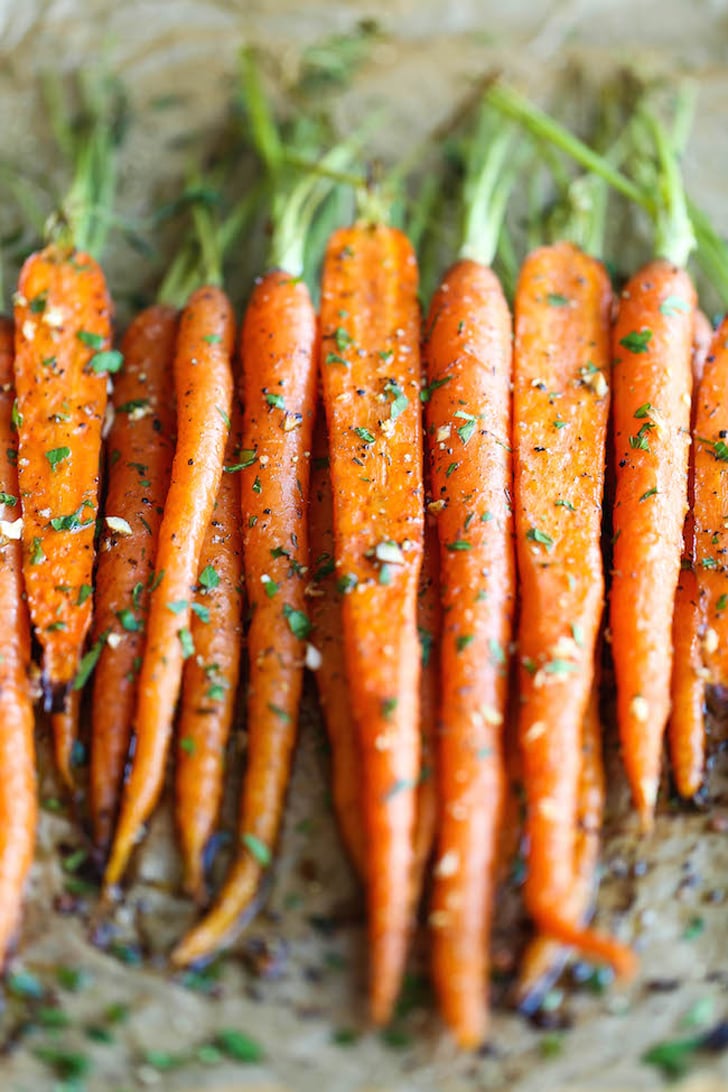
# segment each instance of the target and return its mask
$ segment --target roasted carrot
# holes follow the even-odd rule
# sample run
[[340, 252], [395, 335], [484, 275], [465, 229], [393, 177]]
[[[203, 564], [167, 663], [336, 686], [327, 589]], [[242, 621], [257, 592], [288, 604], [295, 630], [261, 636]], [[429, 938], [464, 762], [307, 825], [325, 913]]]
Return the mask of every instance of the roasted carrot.
[[437, 752], [438, 831], [430, 914], [433, 977], [443, 1017], [460, 1045], [470, 1048], [482, 1042], [487, 1030], [490, 927], [504, 790], [503, 738], [515, 596], [515, 569], [511, 501], [511, 445], [512, 322], [499, 280], [489, 267], [495, 253], [503, 206], [495, 197], [512, 137], [507, 126], [492, 140], [493, 111], [481, 108], [477, 129], [470, 141], [463, 196], [464, 228], [459, 260], [447, 271], [431, 301], [424, 334], [426, 446], [429, 504], [439, 565], [441, 615]]
[[24, 594], [20, 537], [22, 516], [18, 477], [18, 445], [13, 419], [14, 394], [13, 383], [13, 327], [7, 319], [0, 319], [0, 617], [2, 621], [0, 644], [0, 835], [0, 965], [4, 961], [19, 924], [24, 884], [33, 858], [37, 818], [37, 799], [33, 729], [34, 721], [29, 679], [30, 659], [30, 632], [27, 606]]
[[464, 259], [450, 269], [433, 298], [429, 312], [424, 352], [427, 383], [426, 420], [432, 495], [429, 512], [436, 513], [440, 555], [443, 619], [438, 764], [440, 815], [431, 916], [433, 931], [433, 973], [442, 1012], [461, 1045], [469, 1047], [481, 1042], [486, 1031], [489, 927], [493, 896], [493, 877], [503, 793], [502, 727], [505, 713], [515, 580], [510, 502], [511, 317], [497, 278], [483, 263]]
[[670, 685], [673, 657], [671, 637], [674, 602], [680, 571], [683, 521], [686, 515], [691, 391], [691, 352], [696, 304], [695, 291], [688, 273], [665, 259], [657, 259], [638, 272], [623, 289], [613, 335], [614, 441], [616, 476], [613, 570], [610, 617], [617, 688], [617, 712], [625, 766], [644, 828], [651, 827], [659, 782], [662, 740], [670, 708]]
[[[578, 921], [586, 920], [596, 892], [600, 834], [605, 801], [605, 777], [602, 753], [602, 737], [599, 708], [599, 686], [595, 678], [583, 722], [577, 804], [577, 831], [574, 853], [574, 880], [569, 892], [569, 916]], [[540, 934], [529, 943], [521, 960], [516, 997], [520, 1006], [528, 1010], [535, 1001], [539, 1002], [545, 991], [558, 973], [568, 951], [557, 942]]]
[[46, 709], [61, 711], [77, 671], [91, 616], [91, 589], [94, 554], [94, 530], [98, 507], [99, 463], [102, 425], [107, 401], [107, 372], [118, 362], [110, 349], [110, 301], [102, 270], [90, 254], [54, 244], [30, 256], [22, 268], [15, 300], [15, 374], [19, 444], [18, 466], [23, 510], [24, 576], [32, 622], [43, 654], [42, 677]]
[[[694, 487], [694, 445], [691, 445], [689, 462], [688, 496], [689, 506], [683, 529], [683, 551], [679, 581], [677, 586], [672, 627], [673, 659], [671, 686], [671, 711], [668, 732], [672, 768], [677, 790], [681, 796], [692, 797], [701, 787], [705, 762], [705, 672], [702, 660], [701, 644], [704, 623], [695, 570]], [[697, 311], [693, 344], [692, 365], [693, 385], [692, 418], [697, 408], [697, 392], [712, 339], [712, 326], [703, 312]]]
[[652, 143], [655, 155], [637, 157], [641, 183], [626, 178], [615, 166], [512, 91], [499, 85], [490, 92], [490, 99], [509, 116], [523, 121], [533, 133], [551, 142], [648, 212], [655, 224], [655, 259], [644, 267], [624, 286], [613, 334], [613, 397], [615, 477], [613, 580], [610, 607], [613, 657], [617, 684], [617, 713], [625, 767], [644, 830], [651, 829], [659, 783], [662, 742], [669, 711], [672, 664], [672, 621], [680, 567], [683, 521], [686, 514], [691, 383], [691, 354], [696, 308], [695, 290], [685, 268], [695, 240], [673, 145], [659, 121], [641, 106], [631, 124], [642, 149]]
[[310, 624], [305, 597], [309, 556], [308, 527], [309, 473], [316, 398], [317, 324], [313, 303], [302, 276], [307, 229], [316, 207], [317, 180], [309, 177], [290, 186], [282, 163], [282, 144], [262, 90], [252, 54], [244, 54], [245, 93], [256, 143], [271, 178], [273, 228], [270, 257], [271, 271], [256, 281], [244, 317], [240, 342], [243, 448], [240, 463], [245, 587], [252, 620], [247, 636], [249, 667], [247, 702], [248, 745], [239, 817], [237, 853], [212, 909], [188, 934], [171, 954], [178, 966], [203, 957], [231, 940], [273, 859], [282, 819], [296, 736]]
[[[343, 643], [342, 593], [336, 578], [334, 560], [333, 513], [325, 419], [319, 414], [314, 437], [309, 534], [314, 578], [309, 588], [311, 620], [321, 661], [316, 670], [319, 698], [331, 747], [333, 802], [344, 844], [360, 879], [365, 880], [365, 848], [359, 750], [349, 699]], [[432, 848], [436, 822], [435, 775], [434, 771], [438, 681], [439, 614], [437, 541], [430, 529], [430, 542], [423, 559], [418, 597], [418, 625], [422, 663], [420, 695], [422, 759], [418, 783], [413, 865], [410, 884], [413, 909], [418, 900]]]
[[255, 893], [272, 856], [278, 835], [296, 734], [307, 639], [312, 628], [306, 609], [305, 593], [308, 562], [307, 498], [316, 383], [316, 317], [306, 285], [294, 273], [275, 271], [258, 280], [246, 310], [241, 335], [244, 470], [241, 474], [245, 585], [252, 620], [247, 636], [249, 675], [247, 708], [248, 750], [241, 808], [238, 857], [212, 910], [173, 953], [174, 962], [183, 964], [208, 954], [226, 940]]
[[177, 442], [158, 540], [154, 585], [150, 592], [145, 648], [140, 673], [136, 711], [133, 724], [131, 769], [124, 787], [119, 818], [104, 881], [107, 888], [120, 882], [141, 827], [151, 814], [161, 791], [184, 661], [195, 653], [190, 630], [191, 605], [199, 570], [199, 561], [222, 475], [232, 396], [231, 356], [234, 334], [234, 320], [231, 306], [224, 292], [212, 283], [193, 291], [181, 316], [174, 360], [174, 374], [177, 397]]
[[[195, 655], [185, 660], [180, 711], [177, 729], [176, 818], [183, 859], [185, 889], [201, 903], [205, 899], [204, 852], [215, 827], [222, 795], [225, 751], [235, 712], [242, 647], [242, 539], [239, 474], [223, 473], [215, 506], [202, 548], [193, 613], [190, 626]], [[233, 424], [228, 441], [226, 464], [232, 467], [240, 450], [240, 418], [234, 398]]]
[[524, 901], [540, 932], [628, 972], [632, 966], [631, 953], [611, 939], [584, 928], [569, 901], [575, 878], [575, 853], [582, 726], [594, 678], [594, 651], [603, 608], [604, 582], [600, 540], [606, 430], [609, 404], [608, 372], [611, 295], [609, 279], [602, 263], [567, 242], [532, 251], [522, 267], [516, 295], [514, 430], [516, 537], [521, 593], [519, 652], [521, 660], [521, 711], [519, 728], [527, 803], [526, 833], [528, 848]]
[[309, 611], [320, 659], [315, 675], [321, 709], [331, 749], [331, 773], [333, 804], [344, 845], [360, 879], [365, 879], [365, 853], [359, 749], [349, 697], [344, 654], [342, 610], [343, 593], [338, 585], [334, 557], [333, 504], [325, 417], [322, 410], [317, 415], [314, 437], [310, 492], [310, 516], [309, 533], [312, 579], [308, 590], [310, 601]]
[[405, 960], [410, 911], [408, 885], [401, 878], [412, 873], [417, 778], [420, 772], [419, 701], [420, 656], [416, 613], [423, 530], [420, 403], [419, 324], [416, 259], [404, 234], [383, 224], [362, 221], [336, 232], [329, 241], [323, 269], [321, 314], [323, 391], [331, 446], [336, 572], [345, 594], [343, 612], [347, 677], [360, 746], [367, 863], [372, 1016], [377, 1024], [387, 1021], [398, 991]]
[[67, 714], [56, 719], [56, 755], [65, 780], [70, 781], [70, 757], [75, 723], [72, 709], [67, 708], [70, 688], [77, 673], [91, 617], [91, 589], [94, 558], [94, 531], [98, 510], [99, 464], [102, 425], [106, 408], [108, 374], [118, 369], [121, 357], [110, 348], [111, 303], [104, 276], [95, 258], [103, 247], [109, 220], [107, 205], [111, 194], [116, 130], [114, 119], [120, 104], [105, 86], [92, 96], [83, 125], [63, 130], [61, 138], [73, 161], [76, 175], [60, 216], [50, 222], [48, 246], [30, 256], [23, 265], [15, 298], [15, 376], [19, 446], [18, 466], [23, 517], [23, 572], [31, 620], [42, 654], [42, 684], [46, 711]]
[[695, 446], [695, 570], [704, 626], [701, 636], [701, 653], [708, 687], [718, 688], [722, 699], [728, 682], [728, 568], [723, 561], [726, 542], [726, 533], [728, 446], [725, 441], [728, 436], [728, 424], [726, 420], [726, 399], [728, 395], [728, 319], [724, 319], [714, 335], [698, 390], [694, 440]]
[[97, 658], [93, 689], [90, 779], [90, 808], [95, 843], [102, 852], [107, 852], [119, 802], [134, 713], [138, 675], [144, 648], [145, 626], [151, 587], [155, 580], [154, 568], [160, 527], [174, 452], [176, 420], [174, 398], [173, 364], [178, 322], [176, 309], [154, 304], [134, 319], [121, 344], [124, 363], [115, 380], [113, 396], [114, 417], [106, 444], [108, 455], [108, 487], [100, 542], [94, 601], [93, 643], [88, 663]]

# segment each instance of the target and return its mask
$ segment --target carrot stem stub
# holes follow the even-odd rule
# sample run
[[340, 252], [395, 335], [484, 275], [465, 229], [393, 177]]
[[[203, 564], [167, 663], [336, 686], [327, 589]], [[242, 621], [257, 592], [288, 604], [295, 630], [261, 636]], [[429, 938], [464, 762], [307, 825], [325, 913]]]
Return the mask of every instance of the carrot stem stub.
[[687, 507], [692, 377], [691, 360], [696, 308], [695, 290], [688, 273], [659, 258], [640, 270], [623, 289], [613, 335], [614, 453], [616, 472], [613, 572], [610, 618], [617, 689], [617, 713], [624, 762], [634, 798], [644, 829], [652, 825], [659, 783], [663, 736], [670, 709], [673, 611], [681, 564], [683, 525]]
[[439, 732], [437, 769], [439, 825], [430, 922], [433, 929], [433, 974], [444, 1018], [463, 1047], [478, 1046], [487, 1030], [488, 953], [498, 839], [504, 794], [503, 737], [515, 595], [512, 513], [510, 505], [511, 467], [511, 316], [499, 282], [489, 267], [464, 259], [450, 269], [432, 300], [425, 335], [427, 441], [432, 499], [428, 509], [435, 517], [439, 552], [442, 612]]
[[576, 872], [577, 817], [582, 728], [593, 683], [595, 646], [603, 607], [604, 581], [601, 551], [601, 510], [609, 397], [608, 383], [611, 288], [603, 265], [568, 243], [534, 250], [523, 265], [517, 289], [514, 394], [514, 435], [516, 538], [521, 589], [519, 652], [521, 659], [521, 709], [519, 727], [527, 805], [527, 873], [524, 892], [526, 905], [540, 932], [626, 971], [632, 970], [632, 954], [611, 939], [586, 929], [570, 900]]
[[401, 983], [409, 930], [410, 905], [407, 878], [412, 872], [417, 783], [420, 771], [419, 704], [420, 652], [417, 629], [417, 594], [423, 546], [423, 486], [421, 460], [420, 363], [416, 260], [410, 244], [401, 232], [378, 223], [359, 223], [336, 232], [328, 243], [323, 270], [321, 311], [323, 396], [327, 416], [333, 489], [336, 574], [344, 594], [343, 617], [347, 677], [360, 748], [366, 845], [372, 1017], [378, 1024], [388, 1020]]

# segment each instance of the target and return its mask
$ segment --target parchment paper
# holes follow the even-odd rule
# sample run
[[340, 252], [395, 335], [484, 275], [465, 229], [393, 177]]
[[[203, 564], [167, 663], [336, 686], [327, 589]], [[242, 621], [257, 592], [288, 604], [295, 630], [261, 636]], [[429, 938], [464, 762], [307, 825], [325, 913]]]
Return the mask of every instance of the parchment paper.
[[[57, 992], [72, 1025], [61, 1032], [35, 1031], [14, 1039], [18, 1008], [10, 998], [2, 1019], [7, 1049], [0, 1061], [0, 1088], [28, 1092], [61, 1087], [33, 1052], [52, 1043], [81, 1048], [93, 1061], [87, 1089], [285, 1089], [346, 1092], [459, 1092], [468, 1089], [646, 1091], [660, 1086], [662, 1078], [639, 1057], [658, 1040], [692, 1034], [688, 1020], [701, 1010], [708, 1026], [727, 1016], [728, 926], [725, 903], [728, 863], [728, 808], [718, 785], [710, 812], [663, 808], [653, 838], [638, 844], [612, 748], [613, 795], [597, 921], [640, 949], [640, 979], [626, 990], [572, 992], [558, 1012], [572, 1023], [556, 1056], [544, 1056], [544, 1033], [499, 1003], [494, 1015], [491, 1049], [478, 1056], [459, 1056], [443, 1035], [430, 1002], [415, 1000], [398, 1025], [401, 1043], [367, 1032], [364, 1009], [365, 965], [362, 899], [340, 849], [328, 800], [326, 748], [309, 692], [281, 851], [266, 911], [254, 921], [226, 963], [209, 997], [170, 978], [163, 956], [195, 911], [174, 893], [178, 879], [169, 814], [162, 810], [136, 860], [136, 881], [107, 926], [97, 918], [94, 897], [69, 900], [61, 861], [84, 840], [71, 815], [44, 812], [20, 948], [12, 969], [30, 971]], [[308, 0], [126, 0], [0, 0], [0, 123], [3, 134], [2, 156], [53, 180], [58, 164], [38, 94], [37, 74], [52, 65], [68, 71], [105, 55], [130, 88], [134, 119], [124, 151], [119, 206], [122, 215], [143, 220], [162, 192], [174, 192], [191, 156], [178, 138], [191, 132], [211, 140], [226, 109], [237, 50], [247, 40], [274, 48], [280, 65], [294, 64], [303, 45], [365, 17], [375, 17], [387, 33], [352, 88], [336, 104], [342, 125], [376, 103], [387, 102], [388, 119], [371, 141], [383, 156], [399, 154], [449, 111], [475, 75], [500, 65], [541, 96], [574, 60], [595, 80], [627, 60], [649, 71], [691, 71], [700, 84], [700, 104], [686, 160], [686, 174], [694, 197], [728, 230], [724, 180], [728, 156], [728, 11], [723, 0], [512, 0], [508, 5], [467, 0]], [[193, 1063], [163, 1073], [144, 1062], [144, 1051], [188, 1052], [225, 1026], [243, 1030], [261, 1043], [266, 1059], [259, 1065]], [[121, 245], [110, 249], [105, 263], [123, 315], [130, 293], [154, 286], [154, 262]], [[115, 1001], [130, 1005], [130, 1019], [114, 1029], [114, 1043], [94, 1043], [83, 1030]], [[728, 1088], [728, 1056], [704, 1057], [686, 1089]], [[56, 963], [82, 968], [89, 980], [74, 992], [55, 986]], [[57, 797], [46, 745], [41, 743], [42, 799]], [[416, 940], [412, 966], [415, 986], [422, 976], [428, 943], [424, 934]], [[496, 937], [500, 958], [509, 961], [508, 933]], [[142, 942], [142, 965], [127, 965], [137, 950], [117, 947]], [[0, 210], [0, 225], [12, 225], [15, 215], [7, 205]]]

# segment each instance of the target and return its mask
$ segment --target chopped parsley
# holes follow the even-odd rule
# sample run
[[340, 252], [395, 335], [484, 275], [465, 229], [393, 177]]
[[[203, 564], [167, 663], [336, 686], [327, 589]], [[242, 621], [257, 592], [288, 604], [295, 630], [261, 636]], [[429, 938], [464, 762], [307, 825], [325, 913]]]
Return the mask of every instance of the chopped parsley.
[[390, 419], [394, 421], [405, 411], [409, 403], [407, 397], [397, 383], [390, 379], [385, 385], [384, 389], [386, 393], [392, 395], [392, 400], [390, 408]]
[[549, 550], [553, 547], [554, 541], [551, 536], [537, 528], [531, 527], [526, 533], [527, 540], [532, 541], [544, 546]]
[[191, 633], [187, 627], [183, 627], [178, 632], [178, 636], [182, 650], [183, 656], [185, 660], [191, 657], [195, 653], [194, 644]]
[[102, 350], [104, 347], [105, 339], [102, 335], [82, 330], [77, 332], [77, 338], [85, 345], [96, 350]]
[[69, 447], [65, 446], [60, 447], [48, 450], [45, 454], [47, 460], [52, 469], [54, 469], [63, 461], [72, 455]]
[[245, 449], [240, 452], [239, 463], [224, 466], [224, 471], [228, 473], [234, 473], [247, 468], [253, 465], [257, 459], [257, 451], [253, 450]]
[[448, 376], [442, 379], [434, 380], [420, 390], [420, 398], [423, 403], [427, 403], [430, 399], [433, 392], [451, 381], [452, 377]]
[[633, 331], [620, 340], [619, 344], [629, 351], [635, 354], [639, 354], [646, 353], [650, 342], [652, 338], [652, 331], [648, 329], [640, 331]]
[[117, 350], [105, 350], [95, 354], [90, 360], [89, 365], [94, 372], [98, 373], [102, 373], [117, 374], [123, 365], [123, 356], [121, 352]]
[[328, 352], [325, 358], [325, 362], [327, 365], [334, 364], [340, 364], [347, 368], [349, 367], [348, 362], [338, 354], [332, 352]]
[[129, 608], [125, 608], [115, 613], [123, 629], [128, 632], [139, 632], [143, 630], [143, 622], [137, 618], [133, 611]]
[[301, 640], [306, 640], [310, 634], [312, 629], [312, 625], [306, 613], [300, 610], [294, 609], [288, 604], [284, 604], [283, 609], [283, 613], [294, 636]]
[[220, 584], [220, 578], [214, 567], [210, 563], [200, 572], [199, 581], [200, 586], [208, 590], [215, 588]]

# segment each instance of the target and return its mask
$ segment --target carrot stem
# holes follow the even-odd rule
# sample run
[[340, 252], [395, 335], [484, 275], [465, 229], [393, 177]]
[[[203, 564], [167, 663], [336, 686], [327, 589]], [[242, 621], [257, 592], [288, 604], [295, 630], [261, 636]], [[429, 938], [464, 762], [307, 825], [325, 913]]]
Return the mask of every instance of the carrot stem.
[[536, 137], [550, 142], [587, 170], [599, 175], [619, 193], [654, 215], [654, 202], [651, 197], [603, 156], [594, 150], [567, 129], [512, 88], [507, 87], [501, 83], [496, 83], [488, 92], [488, 101], [505, 115], [522, 124]]
[[685, 268], [690, 255], [695, 246], [695, 237], [688, 212], [685, 192], [680, 170], [674, 148], [665, 128], [655, 115], [645, 110], [642, 114], [646, 127], [653, 138], [657, 155], [657, 166], [656, 181], [660, 194], [654, 215], [656, 256], [664, 258], [681, 268]]
[[123, 134], [124, 102], [119, 83], [107, 75], [97, 72], [81, 72], [78, 83], [81, 111], [77, 119], [71, 121], [65, 108], [65, 99], [59, 76], [47, 74], [43, 82], [43, 93], [53, 133], [61, 152], [72, 163], [73, 175], [70, 189], [46, 227], [48, 240], [70, 249], [77, 248], [98, 257], [103, 248], [112, 219], [111, 210], [116, 180], [116, 150]]
[[307, 167], [303, 179], [291, 170], [291, 156], [285, 149], [284, 142], [262, 85], [254, 51], [248, 48], [243, 50], [241, 56], [241, 84], [254, 144], [268, 176], [273, 196], [271, 209], [272, 231], [269, 253], [269, 264], [272, 269], [282, 269], [294, 277], [304, 275], [306, 243], [311, 225], [322, 203], [331, 192], [333, 179], [327, 175], [343, 171], [352, 155], [353, 142], [344, 142], [336, 146], [313, 167]]
[[711, 285], [719, 295], [724, 304], [728, 305], [728, 247], [723, 239], [716, 232], [708, 216], [688, 198], [688, 209], [697, 243], [697, 261]]
[[491, 266], [495, 255], [507, 204], [518, 166], [518, 157], [511, 155], [515, 133], [513, 126], [503, 126], [485, 102], [480, 110], [475, 132], [469, 143], [467, 154], [463, 198], [463, 236], [459, 256]]

